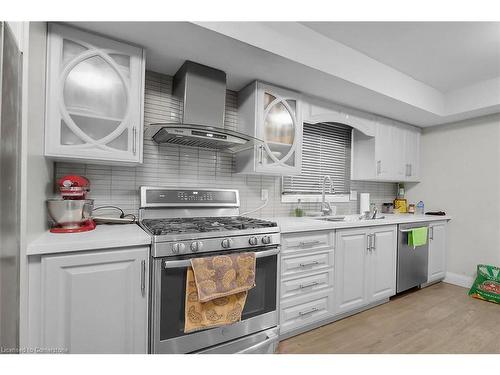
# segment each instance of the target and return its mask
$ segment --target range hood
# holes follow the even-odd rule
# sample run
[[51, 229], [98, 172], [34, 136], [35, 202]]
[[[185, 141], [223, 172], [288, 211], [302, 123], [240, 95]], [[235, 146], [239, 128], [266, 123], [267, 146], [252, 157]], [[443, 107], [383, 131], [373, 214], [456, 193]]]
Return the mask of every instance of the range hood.
[[173, 95], [179, 99], [181, 104], [181, 123], [156, 123], [148, 125], [153, 140], [158, 143], [170, 143], [182, 145], [224, 150], [230, 152], [238, 152], [253, 146], [258, 140], [250, 136], [224, 128], [224, 121], [226, 90], [226, 74], [222, 71], [190, 61], [186, 61], [174, 76], [173, 85]]

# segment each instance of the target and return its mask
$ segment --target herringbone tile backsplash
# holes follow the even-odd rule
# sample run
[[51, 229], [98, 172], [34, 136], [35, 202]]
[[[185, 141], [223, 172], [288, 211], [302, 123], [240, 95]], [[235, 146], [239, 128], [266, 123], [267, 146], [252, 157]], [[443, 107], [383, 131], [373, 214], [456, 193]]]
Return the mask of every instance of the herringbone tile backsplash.
[[[240, 193], [242, 212], [258, 207], [263, 203], [260, 199], [261, 189], [268, 189], [270, 198], [268, 206], [252, 214], [259, 217], [288, 216], [296, 204], [281, 202], [281, 177], [265, 176], [251, 176], [235, 174], [233, 156], [228, 153], [198, 148], [165, 144], [159, 145], [148, 139], [144, 139], [144, 160], [142, 165], [134, 167], [125, 167], [56, 162], [55, 173], [57, 178], [67, 174], [81, 174], [91, 180], [91, 198], [95, 199], [95, 205], [117, 205], [127, 212], [136, 213], [139, 206], [138, 190], [141, 185], [173, 187], [202, 187], [239, 189]], [[145, 125], [155, 122], [179, 122], [181, 111], [179, 100], [172, 96], [172, 77], [152, 72], [146, 72], [144, 119]], [[352, 181], [351, 190], [370, 193], [372, 201], [379, 205], [393, 200], [397, 189], [394, 183], [365, 182]], [[227, 90], [226, 98], [225, 128], [238, 130], [237, 101], [237, 92]], [[358, 201], [353, 202], [336, 204], [338, 214], [356, 213], [358, 209]], [[319, 210], [318, 204], [304, 204], [304, 208], [310, 210]]]

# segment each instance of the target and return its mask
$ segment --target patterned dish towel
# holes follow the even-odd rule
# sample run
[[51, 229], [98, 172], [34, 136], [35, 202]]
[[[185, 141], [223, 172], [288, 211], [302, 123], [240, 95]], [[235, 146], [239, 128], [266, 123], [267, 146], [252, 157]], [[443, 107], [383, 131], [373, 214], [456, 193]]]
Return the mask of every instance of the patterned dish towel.
[[184, 333], [231, 324], [241, 320], [241, 314], [245, 305], [248, 291], [255, 286], [255, 253], [239, 253], [228, 255], [221, 255], [203, 258], [196, 258], [191, 260], [192, 268], [188, 268], [187, 273], [185, 309], [185, 322]]

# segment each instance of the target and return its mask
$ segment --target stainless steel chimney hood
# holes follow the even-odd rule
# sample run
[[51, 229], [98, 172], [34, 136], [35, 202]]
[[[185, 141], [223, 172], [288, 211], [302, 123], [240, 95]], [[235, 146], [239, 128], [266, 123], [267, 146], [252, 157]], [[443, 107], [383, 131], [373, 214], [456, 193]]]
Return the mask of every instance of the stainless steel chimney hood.
[[148, 125], [150, 134], [156, 143], [167, 143], [216, 149], [232, 152], [238, 152], [253, 146], [258, 140], [250, 136], [224, 128], [224, 121], [226, 90], [226, 74], [222, 71], [190, 61], [186, 61], [174, 76], [173, 87], [173, 94], [181, 101], [181, 123], [157, 123]]

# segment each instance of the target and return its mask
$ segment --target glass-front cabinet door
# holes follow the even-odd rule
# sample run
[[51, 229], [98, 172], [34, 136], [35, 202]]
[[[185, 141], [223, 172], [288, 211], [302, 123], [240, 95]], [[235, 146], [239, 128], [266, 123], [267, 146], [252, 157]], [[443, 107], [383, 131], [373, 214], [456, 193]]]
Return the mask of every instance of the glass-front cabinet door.
[[300, 163], [302, 126], [300, 112], [300, 103], [298, 94], [285, 89], [270, 86], [259, 82], [258, 87], [259, 113], [257, 117], [257, 137], [265, 142], [257, 146], [256, 171], [260, 172], [278, 174], [296, 174], [300, 173]]
[[142, 49], [58, 24], [50, 24], [48, 37], [47, 76], [47, 113], [45, 129], [45, 155], [59, 159], [72, 159], [98, 162], [102, 161], [121, 164], [142, 163], [143, 106], [144, 90], [144, 55]]

